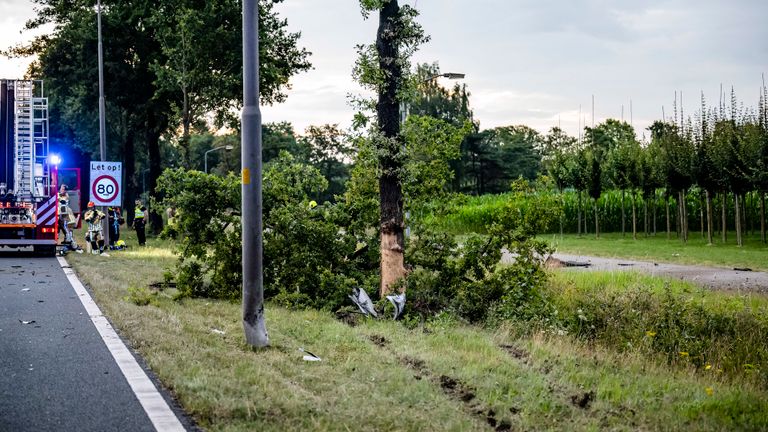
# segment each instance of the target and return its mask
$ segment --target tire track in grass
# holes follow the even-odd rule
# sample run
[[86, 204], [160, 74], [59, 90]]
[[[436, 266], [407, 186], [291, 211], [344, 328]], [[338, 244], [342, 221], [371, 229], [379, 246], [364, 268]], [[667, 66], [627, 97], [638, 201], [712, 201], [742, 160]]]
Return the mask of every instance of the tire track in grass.
[[[553, 367], [549, 360], [545, 360], [537, 370], [545, 376], [549, 391], [553, 394], [558, 394], [566, 398], [573, 406], [586, 411], [592, 409], [592, 403], [597, 400], [597, 394], [596, 390], [585, 390], [582, 388], [576, 388], [572, 386], [566, 386], [561, 383], [554, 382], [551, 375]], [[609, 428], [613, 426], [609, 420], [610, 416], [620, 419], [628, 425], [635, 428], [637, 425], [635, 418], [637, 414], [635, 410], [622, 404], [617, 405], [609, 408], [596, 408], [592, 411], [598, 415], [603, 414], [600, 418], [600, 424], [602, 428]], [[513, 360], [526, 367], [531, 368], [535, 368], [534, 362], [530, 353], [526, 350], [515, 345], [509, 344], [501, 344], [497, 346], [509, 355]]]
[[402, 364], [415, 372], [414, 379], [418, 380], [427, 379], [442, 390], [447, 397], [462, 404], [466, 412], [483, 421], [494, 430], [499, 432], [512, 431], [512, 424], [507, 420], [498, 420], [496, 412], [491, 408], [481, 402], [476, 396], [476, 390], [472, 387], [453, 377], [442, 374], [438, 374], [429, 369], [424, 361], [410, 356], [402, 356], [391, 349], [389, 341], [382, 335], [371, 335], [367, 338], [375, 345], [393, 355]]

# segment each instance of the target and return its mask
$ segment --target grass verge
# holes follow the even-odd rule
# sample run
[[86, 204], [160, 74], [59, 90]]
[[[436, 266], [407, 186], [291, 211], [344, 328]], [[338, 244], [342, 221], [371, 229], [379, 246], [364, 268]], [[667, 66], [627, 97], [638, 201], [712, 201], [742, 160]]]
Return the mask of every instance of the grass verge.
[[[641, 350], [606, 348], [551, 331], [521, 333], [517, 324], [494, 330], [465, 326], [448, 318], [435, 320], [413, 330], [395, 322], [363, 320], [354, 328], [340, 322], [324, 311], [292, 311], [267, 304], [267, 318], [272, 347], [254, 352], [245, 345], [240, 322], [240, 305], [225, 302], [196, 299], [173, 301], [173, 289], [152, 293], [143, 307], [132, 302], [129, 288], [135, 292], [161, 280], [165, 269], [176, 262], [165, 243], [151, 239], [149, 247], [115, 252], [110, 258], [71, 254], [67, 258], [113, 323], [202, 427], [216, 431], [267, 430], [518, 430], [676, 430], [763, 430], [768, 427], [768, 400], [765, 389], [751, 380], [680, 362], [671, 363]], [[556, 277], [551, 289], [583, 290], [590, 281]], [[304, 362], [301, 347], [323, 358], [321, 362]], [[620, 291], [627, 281], [607, 281], [602, 289]]]

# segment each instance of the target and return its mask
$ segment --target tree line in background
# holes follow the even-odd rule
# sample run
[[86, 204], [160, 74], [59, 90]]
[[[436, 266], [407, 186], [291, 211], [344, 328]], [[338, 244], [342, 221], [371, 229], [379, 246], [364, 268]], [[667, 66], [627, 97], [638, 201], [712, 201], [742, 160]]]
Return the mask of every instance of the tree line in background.
[[[140, 179], [151, 197], [156, 198], [156, 180], [165, 168], [174, 166], [191, 167], [192, 134], [227, 127], [237, 132], [242, 93], [242, 14], [240, 2], [225, 0], [103, 0], [102, 11], [107, 137], [107, 160], [123, 160], [126, 179], [124, 201], [131, 204], [138, 195]], [[98, 160], [98, 80], [96, 14], [95, 1], [35, 0], [37, 17], [26, 23], [25, 28], [32, 31], [52, 24], [53, 31], [35, 37], [30, 44], [9, 48], [4, 54], [12, 56], [38, 56], [28, 71], [29, 78], [43, 79], [49, 100], [50, 137], [52, 148], [75, 148]], [[268, 104], [283, 101], [290, 77], [311, 67], [308, 58], [310, 53], [298, 45], [300, 34], [287, 31], [287, 23], [273, 8], [283, 0], [260, 0], [259, 5], [260, 57], [261, 71], [260, 78], [261, 102]], [[161, 231], [163, 222], [159, 212], [150, 209], [150, 222], [155, 232]], [[128, 206], [127, 219], [132, 220], [132, 206]]]
[[[768, 125], [767, 90], [762, 86], [757, 109], [745, 109], [732, 90], [729, 104], [722, 101], [715, 107], [707, 106], [703, 94], [700, 109], [694, 117], [687, 117], [675, 107], [672, 119], [656, 121], [650, 126], [651, 138], [649, 142], [639, 142], [630, 124], [611, 119], [593, 128], [586, 127], [582, 141], [563, 136], [554, 128], [547, 138], [558, 136], [557, 140], [549, 140], [543, 150], [545, 171], [560, 192], [569, 189], [575, 190], [578, 198], [577, 233], [586, 233], [589, 229], [582, 197], [591, 198], [595, 235], [599, 237], [601, 212], [597, 202], [608, 188], [621, 191], [621, 231], [626, 233], [627, 217], [625, 202], [629, 200], [633, 237], [637, 235], [637, 199], [643, 213], [643, 230], [649, 232], [649, 221], [653, 221], [653, 232], [656, 232], [657, 195], [661, 193], [668, 237], [673, 226], [684, 243], [689, 237], [690, 219], [699, 220], [710, 245], [713, 241], [716, 215], [719, 209], [719, 225], [723, 243], [727, 241], [728, 216], [732, 214], [737, 244], [743, 245], [747, 213], [756, 214], [760, 222], [761, 239], [765, 243], [765, 194], [768, 189]], [[699, 210], [697, 215], [691, 215], [689, 209]], [[561, 221], [561, 227], [569, 222]]]

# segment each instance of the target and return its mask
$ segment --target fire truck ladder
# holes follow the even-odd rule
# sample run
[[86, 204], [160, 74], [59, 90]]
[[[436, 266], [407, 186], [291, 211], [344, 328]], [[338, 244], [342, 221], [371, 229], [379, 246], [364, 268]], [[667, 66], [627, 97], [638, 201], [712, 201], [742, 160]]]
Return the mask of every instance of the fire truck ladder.
[[42, 82], [38, 80], [39, 88], [35, 88], [36, 81], [15, 81], [15, 195], [21, 200], [38, 201], [45, 197], [50, 186], [50, 173], [46, 159], [48, 155], [48, 113], [47, 98], [43, 97]]

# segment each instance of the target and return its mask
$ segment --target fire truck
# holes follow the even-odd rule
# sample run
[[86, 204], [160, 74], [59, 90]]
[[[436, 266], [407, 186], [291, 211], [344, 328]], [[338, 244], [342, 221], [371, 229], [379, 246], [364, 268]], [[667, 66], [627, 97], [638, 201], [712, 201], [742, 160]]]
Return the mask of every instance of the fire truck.
[[0, 81], [0, 250], [11, 248], [32, 247], [37, 254], [54, 256], [58, 240], [59, 203], [57, 197], [58, 157], [49, 154], [48, 125], [48, 103], [44, 93], [43, 82], [38, 80], [4, 80]]

